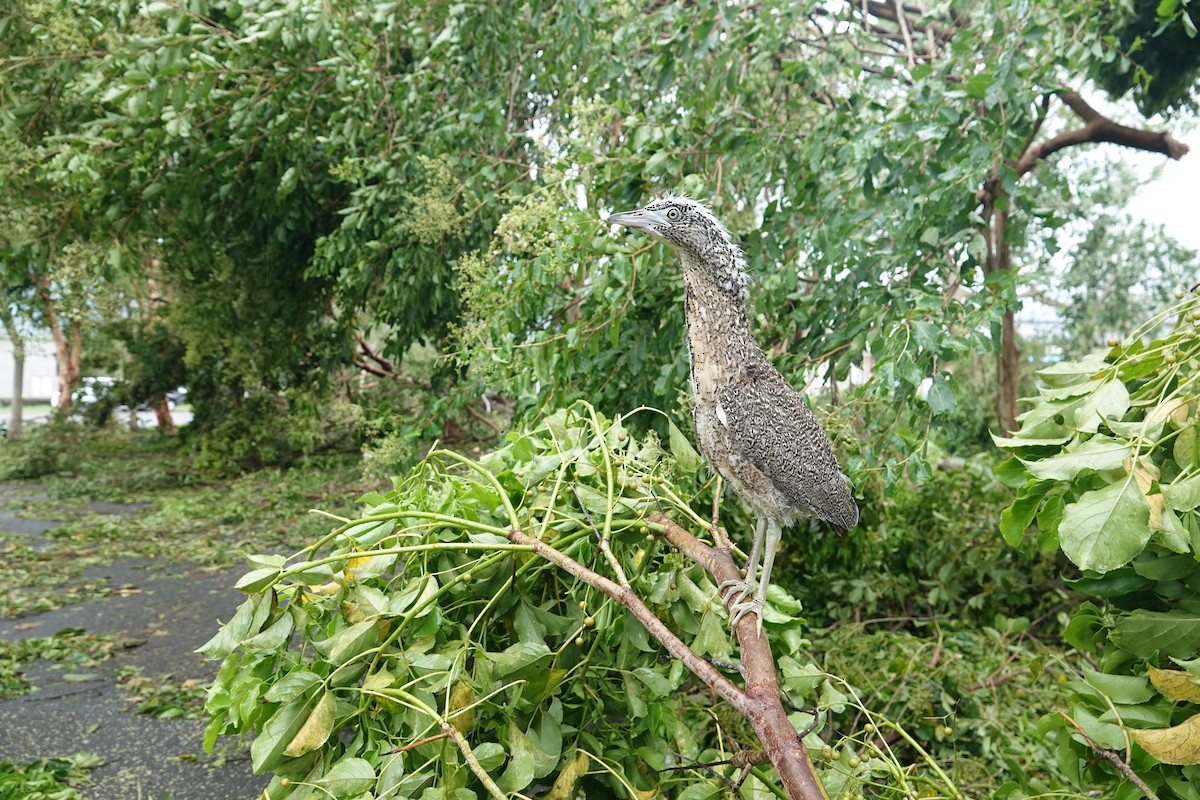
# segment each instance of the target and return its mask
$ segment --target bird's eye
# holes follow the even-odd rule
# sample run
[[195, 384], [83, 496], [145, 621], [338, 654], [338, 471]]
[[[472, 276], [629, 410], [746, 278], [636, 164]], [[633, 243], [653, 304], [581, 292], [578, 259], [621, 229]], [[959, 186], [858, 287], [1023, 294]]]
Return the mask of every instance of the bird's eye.
[[681, 217], [681, 212], [678, 208], [674, 207], [667, 208], [666, 215], [667, 219], [673, 222], [678, 221]]

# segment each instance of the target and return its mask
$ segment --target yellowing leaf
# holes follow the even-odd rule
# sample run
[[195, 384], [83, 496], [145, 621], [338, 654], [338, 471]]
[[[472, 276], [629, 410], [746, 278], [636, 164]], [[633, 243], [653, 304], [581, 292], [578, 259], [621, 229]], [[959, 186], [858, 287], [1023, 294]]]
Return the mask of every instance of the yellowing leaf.
[[449, 723], [464, 734], [469, 734], [474, 726], [474, 711], [469, 708], [475, 701], [475, 694], [471, 686], [462, 680], [454, 685], [449, 700], [448, 717]]
[[332, 692], [326, 691], [313, 709], [308, 718], [289, 744], [284, 750], [283, 754], [290, 757], [297, 757], [324, 745], [333, 730], [334, 720], [335, 699]]
[[1160, 669], [1150, 666], [1148, 669], [1151, 682], [1162, 695], [1170, 700], [1200, 703], [1200, 684], [1197, 683], [1196, 678], [1186, 671]]
[[1148, 524], [1151, 530], [1163, 530], [1162, 515], [1165, 504], [1165, 498], [1161, 492], [1150, 494], [1153, 484], [1159, 477], [1159, 470], [1152, 462], [1144, 458], [1135, 461], [1130, 457], [1125, 463], [1126, 470], [1130, 472], [1137, 484], [1150, 510]]
[[1159, 761], [1167, 764], [1182, 765], [1200, 764], [1200, 714], [1196, 714], [1179, 725], [1170, 728], [1151, 730], [1128, 729], [1131, 736], [1148, 753]]
[[1187, 404], [1183, 398], [1176, 397], [1165, 401], [1154, 408], [1146, 414], [1146, 422], [1151, 425], [1164, 423], [1169, 420], [1180, 424], [1187, 417]]
[[574, 795], [576, 785], [580, 777], [587, 772], [590, 766], [590, 758], [586, 752], [579, 750], [574, 758], [565, 766], [556, 779], [550, 791], [545, 796], [545, 800], [570, 800]]

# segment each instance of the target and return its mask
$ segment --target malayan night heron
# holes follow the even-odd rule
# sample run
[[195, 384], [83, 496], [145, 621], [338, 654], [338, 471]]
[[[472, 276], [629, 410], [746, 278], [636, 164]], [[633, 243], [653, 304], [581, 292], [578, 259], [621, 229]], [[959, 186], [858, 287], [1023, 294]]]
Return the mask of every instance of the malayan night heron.
[[[745, 580], [724, 582], [720, 589], [731, 610], [731, 627], [749, 612], [757, 615], [759, 630], [773, 563], [784, 529], [804, 517], [815, 516], [840, 532], [856, 526], [859, 512], [828, 438], [798, 392], [780, 374], [757, 343], [750, 330], [743, 254], [724, 227], [704, 205], [688, 199], [667, 197], [638, 210], [613, 214], [606, 221], [644, 232], [673, 249], [680, 258], [685, 286], [685, 313], [694, 403], [694, 429], [700, 452], [757, 516]], [[761, 579], [756, 579], [760, 556], [763, 566]]]

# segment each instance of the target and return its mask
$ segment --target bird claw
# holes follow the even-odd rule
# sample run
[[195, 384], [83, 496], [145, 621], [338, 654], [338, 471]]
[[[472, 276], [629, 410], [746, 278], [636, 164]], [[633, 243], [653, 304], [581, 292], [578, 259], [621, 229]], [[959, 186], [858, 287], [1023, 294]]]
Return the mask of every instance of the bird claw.
[[762, 614], [765, 604], [763, 600], [756, 597], [748, 601], [740, 601], [730, 606], [730, 628], [736, 628], [741, 619], [752, 612], [756, 617], [757, 631], [761, 635], [762, 630]]
[[743, 617], [750, 613], [754, 613], [757, 618], [757, 628], [760, 634], [762, 629], [762, 612], [765, 605], [764, 600], [756, 595], [751, 600], [746, 600], [747, 596], [755, 592], [755, 586], [745, 580], [730, 580], [719, 584], [718, 591], [729, 610], [730, 616], [730, 628], [734, 629]]
[[718, 587], [718, 594], [722, 597], [722, 602], [731, 608], [743, 602], [747, 596], [751, 594], [754, 590], [754, 586], [747, 581], [743, 580], [729, 580], [721, 583]]

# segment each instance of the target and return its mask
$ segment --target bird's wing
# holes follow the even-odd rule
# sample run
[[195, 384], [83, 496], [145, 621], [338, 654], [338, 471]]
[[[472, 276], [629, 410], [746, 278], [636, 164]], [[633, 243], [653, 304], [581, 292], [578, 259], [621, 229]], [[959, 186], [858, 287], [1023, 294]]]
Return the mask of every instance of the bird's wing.
[[767, 476], [797, 509], [804, 509], [841, 531], [849, 530], [858, 523], [858, 511], [847, 480], [841, 472], [827, 435], [801, 397], [770, 363], [760, 363], [743, 368], [742, 379], [722, 391], [721, 404], [726, 411], [725, 421], [747, 460]]

